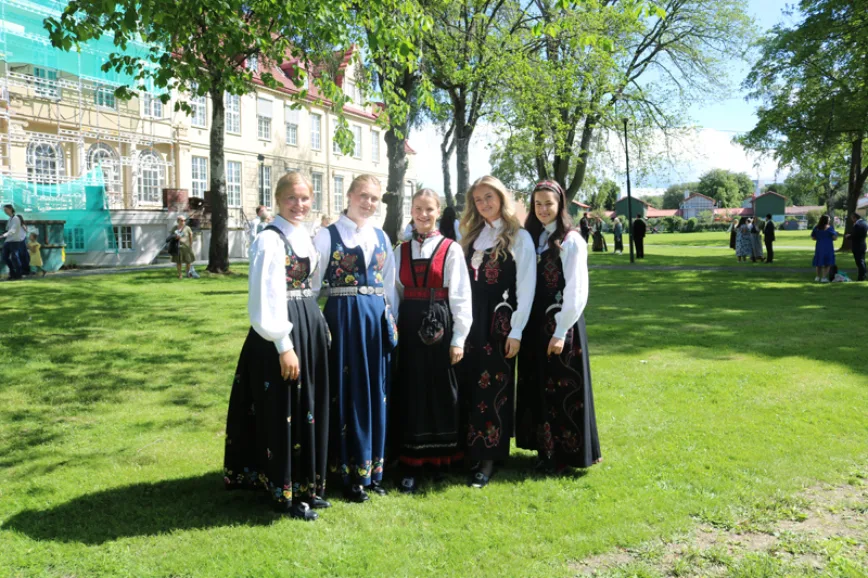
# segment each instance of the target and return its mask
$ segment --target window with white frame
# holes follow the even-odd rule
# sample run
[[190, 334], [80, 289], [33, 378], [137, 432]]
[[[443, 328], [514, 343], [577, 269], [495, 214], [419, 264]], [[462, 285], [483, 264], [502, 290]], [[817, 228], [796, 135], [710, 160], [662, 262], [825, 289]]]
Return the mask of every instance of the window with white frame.
[[105, 143], [94, 143], [89, 149], [87, 155], [87, 167], [89, 171], [98, 167], [101, 169], [107, 192], [116, 194], [121, 192], [120, 163], [119, 157], [116, 151], [109, 145]]
[[372, 130], [371, 133], [371, 155], [373, 163], [378, 163], [380, 160], [380, 131]]
[[240, 101], [240, 95], [233, 95], [225, 92], [224, 99], [224, 116], [225, 132], [235, 134], [241, 134]]
[[257, 98], [257, 115], [258, 139], [271, 140], [272, 100], [263, 98]]
[[311, 114], [311, 148], [314, 150], [321, 150], [321, 115], [317, 114]]
[[311, 174], [313, 187], [313, 205], [312, 210], [317, 211], [322, 211], [324, 207], [323, 206], [323, 173], [314, 172]]
[[86, 251], [84, 230], [83, 227], [77, 226], [72, 227], [65, 227], [63, 232], [64, 238], [65, 250], [67, 253], [82, 252]]
[[342, 212], [344, 208], [344, 177], [340, 175], [335, 175], [333, 178], [333, 208], [336, 213]]
[[[192, 110], [191, 119], [192, 126], [202, 128], [207, 127], [207, 102], [206, 98], [203, 94], [202, 96], [191, 96], [189, 104]], [[193, 93], [198, 89], [198, 85], [194, 84], [192, 87]]]
[[409, 218], [411, 214], [412, 197], [414, 193], [414, 187], [412, 181], [406, 181], [404, 189], [403, 212], [405, 218]]
[[352, 130], [354, 139], [354, 144], [353, 157], [357, 159], [362, 159], [362, 127], [357, 125], [351, 126]]
[[143, 93], [143, 116], [151, 118], [163, 118], [163, 104], [158, 97], [149, 93]]
[[94, 94], [95, 103], [98, 107], [107, 108], [116, 111], [117, 105], [113, 87], [101, 85], [97, 85]]
[[137, 181], [137, 199], [139, 203], [146, 204], [159, 204], [161, 201], [161, 192], [165, 171], [165, 166], [163, 161], [159, 155], [153, 151], [147, 150], [141, 153], [139, 157]]
[[271, 208], [272, 204], [271, 184], [272, 182], [272, 167], [267, 165], [259, 165], [259, 204]]
[[333, 154], [338, 155], [342, 155], [343, 153], [340, 147], [336, 138], [333, 138], [332, 142], [333, 144]]
[[35, 92], [38, 97], [53, 99], [60, 99], [60, 89], [57, 80], [57, 71], [55, 70], [42, 67], [34, 67], [35, 87]]
[[129, 252], [133, 250], [133, 228], [130, 226], [113, 226], [107, 229], [107, 251]]
[[291, 108], [288, 104], [285, 107], [285, 124], [286, 134], [285, 136], [287, 145], [297, 146], [298, 142], [299, 110]]
[[238, 161], [228, 161], [226, 167], [227, 202], [230, 208], [242, 207], [242, 182], [241, 178], [242, 170], [242, 163]]
[[204, 192], [208, 186], [208, 159], [205, 157], [192, 156], [191, 161], [191, 188], [190, 197], [204, 198]]
[[26, 154], [26, 158], [28, 181], [39, 183], [57, 183], [59, 179], [64, 173], [64, 159], [62, 150], [59, 144], [46, 142], [35, 141], [28, 144]]

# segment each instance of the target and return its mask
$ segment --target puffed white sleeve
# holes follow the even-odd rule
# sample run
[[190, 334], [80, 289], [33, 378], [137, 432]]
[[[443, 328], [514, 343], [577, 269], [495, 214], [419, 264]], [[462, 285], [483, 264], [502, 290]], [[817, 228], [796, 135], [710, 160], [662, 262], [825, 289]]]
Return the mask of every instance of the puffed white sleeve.
[[292, 324], [288, 319], [285, 264], [286, 260], [286, 252], [282, 241], [275, 232], [262, 232], [256, 239], [252, 248], [249, 275], [248, 311], [252, 327], [262, 338], [275, 343], [278, 354], [294, 348], [290, 337]]
[[469, 274], [462, 249], [459, 243], [454, 242], [449, 247], [444, 265], [444, 283], [448, 289], [448, 298], [453, 320], [453, 331], [451, 346], [463, 348], [472, 324], [472, 301]]
[[389, 236], [384, 232], [386, 251], [386, 259], [383, 268], [383, 279], [384, 293], [387, 305], [391, 308], [393, 316], [397, 319], [399, 306], [396, 290], [396, 267], [395, 256]]
[[528, 320], [533, 303], [535, 293], [537, 260], [533, 242], [528, 232], [524, 229], [520, 229], [513, 247], [513, 252], [517, 267], [516, 290], [517, 306], [511, 317], [511, 331], [508, 338], [520, 340], [524, 328]]
[[563, 302], [561, 310], [555, 314], [556, 327], [553, 337], [560, 339], [564, 339], [568, 330], [579, 320], [587, 304], [589, 291], [589, 282], [587, 261], [588, 257], [587, 243], [576, 232], [569, 232], [563, 241], [560, 255], [565, 279], [565, 287], [563, 291]]
[[329, 263], [331, 247], [331, 237], [327, 227], [322, 227], [314, 238], [313, 245], [317, 255], [318, 261], [317, 266], [311, 278], [311, 286], [314, 293], [318, 295], [322, 288], [322, 284], [325, 272]]

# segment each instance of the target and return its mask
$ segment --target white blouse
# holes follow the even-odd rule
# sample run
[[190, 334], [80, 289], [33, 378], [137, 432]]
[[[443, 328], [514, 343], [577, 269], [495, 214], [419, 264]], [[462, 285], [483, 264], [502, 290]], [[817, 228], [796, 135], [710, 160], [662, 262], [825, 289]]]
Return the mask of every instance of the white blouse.
[[22, 221], [20, 216], [16, 214], [15, 216], [10, 217], [7, 223], [7, 230], [0, 238], [7, 238], [11, 242], [21, 242], [27, 239], [27, 234], [26, 230], [22, 225]]
[[[248, 311], [252, 327], [264, 339], [274, 342], [279, 354], [294, 348], [290, 335], [293, 327], [288, 318], [286, 276], [286, 248], [280, 236], [275, 231], [263, 230], [256, 237], [250, 251]], [[317, 267], [317, 260], [314, 249], [304, 227], [294, 226], [278, 215], [271, 224], [280, 229], [289, 242], [295, 255], [302, 258], [310, 258], [312, 267]]]
[[[589, 281], [587, 261], [588, 257], [587, 242], [575, 231], [569, 231], [562, 243], [560, 255], [565, 281], [565, 287], [563, 291], [563, 301], [561, 310], [555, 314], [556, 327], [553, 337], [560, 339], [564, 339], [568, 330], [580, 319], [587, 304], [589, 291]], [[554, 222], [546, 226], [541, 234], [537, 249], [538, 254], [542, 254], [546, 250], [549, 237], [556, 227]]]
[[[511, 253], [516, 262], [517, 275], [516, 282], [516, 293], [517, 306], [511, 317], [511, 331], [508, 338], [519, 340], [529, 317], [534, 298], [536, 279], [536, 267], [537, 263], [533, 240], [528, 232], [522, 228], [518, 232], [512, 248]], [[492, 224], [486, 223], [473, 245], [474, 251], [483, 251], [493, 248], [496, 243], [498, 234], [503, 225], [502, 219], [498, 219]]]
[[[443, 280], [443, 285], [448, 288], [448, 300], [453, 320], [453, 334], [451, 342], [451, 346], [463, 348], [472, 324], [472, 304], [470, 280], [462, 248], [459, 243], [453, 242], [447, 252], [444, 265]], [[425, 239], [421, 246], [416, 240], [410, 241], [411, 247], [411, 255], [413, 259], [430, 259], [443, 236], [438, 235]], [[396, 287], [398, 295], [403, 299], [403, 286], [400, 281], [401, 269], [401, 251], [396, 251], [395, 256], [396, 268]]]
[[[360, 227], [345, 215], [342, 215], [339, 220], [335, 223], [343, 245], [349, 249], [361, 246], [364, 256], [366, 269], [369, 267], [379, 240], [374, 226], [367, 224]], [[313, 290], [318, 293], [321, 289], [324, 274], [327, 269], [331, 253], [331, 236], [327, 227], [323, 227], [317, 234], [313, 241], [314, 247], [319, 256], [319, 265], [312, 278]], [[393, 252], [388, 235], [384, 234], [385, 239], [386, 259], [382, 270], [384, 293], [387, 305], [393, 310], [393, 315], [396, 315], [398, 301], [395, 291], [395, 268]]]

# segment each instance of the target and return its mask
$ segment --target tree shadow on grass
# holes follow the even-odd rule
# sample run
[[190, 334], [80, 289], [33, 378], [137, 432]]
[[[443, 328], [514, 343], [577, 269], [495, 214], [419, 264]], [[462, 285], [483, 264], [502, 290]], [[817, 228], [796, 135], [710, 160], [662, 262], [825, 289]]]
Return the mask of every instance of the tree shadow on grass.
[[42, 541], [73, 542], [95, 545], [123, 538], [163, 534], [178, 530], [188, 530], [237, 525], [259, 526], [272, 524], [279, 516], [271, 511], [271, 498], [263, 491], [253, 492], [245, 491], [227, 492], [223, 488], [221, 475], [217, 472], [210, 472], [200, 476], [125, 486], [82, 496], [48, 510], [24, 510], [14, 515], [3, 524], [3, 528], [20, 532], [33, 539]]

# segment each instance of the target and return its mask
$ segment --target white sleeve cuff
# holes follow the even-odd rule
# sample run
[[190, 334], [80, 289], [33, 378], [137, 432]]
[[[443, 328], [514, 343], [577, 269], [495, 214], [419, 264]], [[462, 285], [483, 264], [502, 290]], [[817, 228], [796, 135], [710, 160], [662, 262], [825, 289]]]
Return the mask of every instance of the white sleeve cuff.
[[282, 338], [274, 342], [276, 347], [279, 354], [281, 354], [289, 350], [295, 349], [291, 339], [289, 335], [287, 335]]

